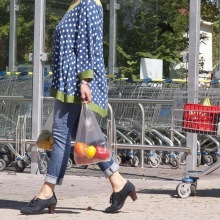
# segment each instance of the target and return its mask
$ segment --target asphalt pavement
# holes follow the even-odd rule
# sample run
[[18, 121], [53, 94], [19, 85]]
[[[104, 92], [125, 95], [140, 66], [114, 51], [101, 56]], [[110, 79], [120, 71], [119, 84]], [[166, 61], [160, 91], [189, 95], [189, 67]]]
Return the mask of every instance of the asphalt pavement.
[[[210, 174], [199, 179], [196, 194], [196, 196], [189, 196], [187, 199], [179, 198], [176, 192], [176, 186], [180, 183], [185, 171], [185, 166], [183, 165], [178, 169], [171, 169], [169, 165], [162, 165], [158, 168], [150, 168], [148, 165], [143, 168], [126, 165], [120, 167], [120, 172], [125, 178], [130, 180], [136, 187], [138, 199], [134, 202], [128, 197], [124, 206], [117, 214], [108, 214], [104, 213], [105, 208], [109, 205], [109, 198], [112, 192], [109, 181], [105, 178], [97, 166], [90, 165], [86, 170], [75, 166], [69, 170], [67, 170], [63, 185], [56, 187], [56, 195], [58, 199], [58, 203], [54, 214], [48, 214], [46, 209], [42, 215], [33, 215], [29, 216], [20, 214], [20, 208], [28, 203], [38, 192], [43, 184], [44, 176], [41, 174], [31, 174], [29, 169], [25, 169], [23, 172], [19, 173], [12, 167], [0, 172], [0, 220], [23, 219], [44, 219], [67, 220], [71, 219], [90, 220], [100, 219], [119, 220], [141, 219], [158, 220], [172, 220], [176, 219], [181, 220], [193, 219], [197, 220], [210, 219], [215, 220], [220, 219], [220, 211], [219, 207], [220, 199], [220, 182], [219, 169]], [[200, 165], [199, 170], [207, 168]]]

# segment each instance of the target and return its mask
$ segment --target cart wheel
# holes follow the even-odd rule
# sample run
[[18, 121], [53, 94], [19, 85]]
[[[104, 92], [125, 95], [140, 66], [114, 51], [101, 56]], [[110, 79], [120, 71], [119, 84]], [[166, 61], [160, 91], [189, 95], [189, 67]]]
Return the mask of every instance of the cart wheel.
[[162, 160], [162, 159], [160, 155], [156, 154], [156, 158], [160, 161], [161, 164]]
[[80, 167], [80, 168], [85, 169], [89, 168], [88, 167], [88, 165], [83, 165], [81, 166]]
[[26, 163], [26, 168], [30, 168], [31, 166], [31, 159], [29, 159], [25, 161]]
[[203, 158], [203, 163], [209, 166], [212, 164], [213, 164], [213, 157], [210, 155], [204, 155]]
[[137, 156], [133, 156], [133, 158], [130, 158], [130, 162], [131, 166], [136, 167], [139, 165], [139, 158]]
[[181, 161], [180, 159], [180, 165], [185, 165], [186, 163], [186, 159], [182, 159]]
[[182, 198], [186, 198], [190, 196], [191, 190], [191, 186], [192, 185], [188, 184], [182, 182], [178, 184], [176, 188], [176, 191], [179, 197]]
[[190, 188], [191, 194], [190, 192], [190, 196], [196, 196], [196, 190], [197, 188], [195, 184], [191, 184]]
[[218, 156], [214, 153], [216, 152], [212, 152], [211, 155], [213, 159], [213, 163], [214, 162], [218, 161]]
[[197, 156], [197, 166], [200, 166], [201, 164], [201, 157], [199, 156]]
[[4, 170], [6, 166], [6, 164], [5, 160], [1, 159], [0, 160], [0, 170]]
[[68, 169], [72, 168], [73, 164], [73, 162], [71, 158], [68, 159], [67, 168], [65, 169], [69, 170]]
[[47, 161], [43, 160], [40, 162], [40, 169], [41, 173], [43, 173], [47, 171]]
[[161, 160], [157, 157], [153, 157], [155, 158], [151, 158], [150, 157], [149, 162], [150, 167], [155, 168], [159, 167]]
[[180, 160], [179, 159], [174, 157], [174, 158], [171, 159], [170, 164], [171, 168], [176, 169], [178, 169], [180, 165]]
[[118, 154], [116, 157], [116, 162], [119, 166], [122, 162], [122, 160], [120, 156]]
[[26, 168], [26, 164], [24, 160], [17, 160], [15, 163], [15, 168], [17, 172], [24, 172], [22, 171]]

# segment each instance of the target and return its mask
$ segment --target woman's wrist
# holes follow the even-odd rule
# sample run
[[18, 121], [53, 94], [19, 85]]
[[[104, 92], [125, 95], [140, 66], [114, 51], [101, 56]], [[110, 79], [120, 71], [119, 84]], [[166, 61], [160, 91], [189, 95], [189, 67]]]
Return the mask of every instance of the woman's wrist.
[[89, 81], [83, 80], [80, 82], [80, 85], [85, 85], [89, 86], [91, 85], [87, 82]]

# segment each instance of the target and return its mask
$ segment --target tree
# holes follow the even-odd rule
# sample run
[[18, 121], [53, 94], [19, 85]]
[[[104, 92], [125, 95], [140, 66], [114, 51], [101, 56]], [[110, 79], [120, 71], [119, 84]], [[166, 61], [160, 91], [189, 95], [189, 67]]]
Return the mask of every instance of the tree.
[[[141, 57], [164, 59], [164, 77], [169, 77], [170, 65], [180, 62], [182, 58], [182, 52], [188, 48], [188, 14], [189, 0], [117, 0], [120, 5], [120, 10], [117, 10], [118, 17], [117, 24], [117, 64], [120, 69], [120, 73], [127, 77], [139, 74], [139, 65]], [[17, 14], [17, 41], [18, 43], [17, 64], [25, 63], [29, 65], [28, 54], [33, 51], [34, 35], [34, 6], [35, 0], [17, 0], [21, 10]], [[56, 25], [67, 10], [70, 2], [69, 0], [47, 0], [46, 19], [45, 51], [49, 56], [49, 64], [51, 55], [53, 32]], [[9, 33], [9, 13], [7, 10], [10, 0], [1, 0], [0, 3], [0, 70], [4, 70], [8, 63]], [[202, 0], [202, 19], [213, 22], [214, 40], [213, 45], [214, 63], [218, 63], [218, 40], [219, 24], [218, 9], [212, 4]], [[104, 14], [104, 55], [106, 67], [108, 59], [109, 25], [109, 11], [106, 10], [106, 4], [103, 2]]]
[[8, 34], [9, 32], [9, 14], [7, 11], [8, 0], [1, 0], [0, 3], [0, 46], [1, 44], [0, 51], [0, 71], [3, 70], [5, 70], [5, 66], [7, 65], [8, 56], [9, 38]]
[[[170, 71], [170, 67], [182, 61], [182, 52], [187, 50], [188, 46], [189, 7], [189, 0], [119, 0], [121, 8], [118, 12], [118, 30], [117, 34], [118, 36], [117, 43], [118, 55], [117, 53], [118, 62], [121, 72], [124, 76], [129, 77], [134, 74], [139, 75], [139, 65], [141, 57], [163, 59], [163, 69], [164, 77], [169, 77]], [[218, 11], [214, 4], [209, 4], [206, 0], [202, 0], [201, 14], [201, 18], [206, 21], [214, 22], [214, 45], [215, 54], [218, 47], [217, 44], [218, 22]], [[205, 36], [201, 36], [201, 40], [205, 40]]]
[[[34, 38], [34, 10], [35, 0], [19, 0], [18, 3], [19, 7], [19, 11], [17, 13], [17, 61], [16, 65], [21, 64], [32, 64], [29, 61], [29, 53], [33, 52]], [[67, 10], [69, 5], [69, 0], [63, 0], [60, 4], [60, 1], [56, 0], [47, 0], [46, 17], [46, 23], [45, 21], [46, 26], [45, 31], [46, 29], [45, 42], [45, 52], [48, 52], [50, 57], [52, 45], [52, 37], [54, 29], [56, 25], [60, 19]], [[6, 7], [10, 4], [10, 0], [1, 0], [0, 5], [0, 41], [1, 45], [0, 50], [0, 70], [5, 70], [5, 67], [8, 66], [8, 54], [9, 42], [10, 14]]]
[[160, 0], [156, 1], [152, 0], [120, 0], [121, 10], [118, 14], [118, 64], [120, 67], [122, 74], [128, 77], [132, 74], [138, 75], [139, 71], [139, 65], [141, 57], [164, 59], [164, 70], [165, 76], [169, 74], [169, 62], [178, 62], [181, 58], [181, 53], [187, 46], [187, 38], [186, 34], [188, 29], [188, 16], [185, 14], [181, 14], [180, 9], [188, 9], [188, 0], [182, 0], [177, 1], [169, 0]]

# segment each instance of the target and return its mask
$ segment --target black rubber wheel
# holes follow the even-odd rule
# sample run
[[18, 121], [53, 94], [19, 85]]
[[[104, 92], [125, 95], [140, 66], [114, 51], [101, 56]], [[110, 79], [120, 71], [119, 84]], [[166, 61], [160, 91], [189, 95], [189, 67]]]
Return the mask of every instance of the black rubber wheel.
[[119, 165], [121, 165], [122, 161], [121, 157], [122, 156], [118, 155], [116, 157], [116, 163]]
[[213, 157], [210, 155], [204, 155], [202, 159], [204, 164], [209, 166], [213, 164]]
[[40, 162], [40, 169], [41, 173], [45, 173], [47, 171], [47, 167], [48, 167], [47, 161], [43, 160]]
[[197, 156], [197, 167], [201, 165], [201, 157], [199, 156]]
[[26, 161], [26, 168], [30, 168], [31, 166], [31, 159], [29, 157]]
[[24, 172], [22, 171], [26, 168], [26, 164], [25, 161], [21, 160], [17, 160], [15, 163], [15, 168], [17, 172]]
[[178, 169], [180, 165], [180, 160], [179, 159], [174, 157], [174, 158], [171, 159], [170, 164], [171, 168], [176, 169]]
[[0, 170], [4, 170], [6, 166], [6, 164], [5, 160], [0, 158]]
[[157, 157], [156, 156], [153, 160], [149, 159], [149, 163], [150, 167], [155, 168], [159, 167], [161, 161], [162, 160]]
[[139, 165], [139, 158], [136, 156], [132, 157], [134, 158], [130, 158], [130, 162], [131, 166], [136, 167]]
[[181, 183], [178, 184], [176, 188], [177, 195], [181, 198], [186, 198], [190, 196], [191, 192], [191, 187], [188, 187], [186, 183], [181, 182]]
[[196, 196], [196, 188], [197, 188], [195, 184], [191, 184], [190, 188], [191, 194], [190, 192], [190, 196]]
[[68, 169], [72, 168], [73, 164], [73, 162], [71, 158], [68, 159], [67, 168], [65, 169], [69, 170]]
[[80, 168], [85, 169], [89, 168], [88, 167], [88, 165], [83, 165], [81, 166], [80, 167]]

